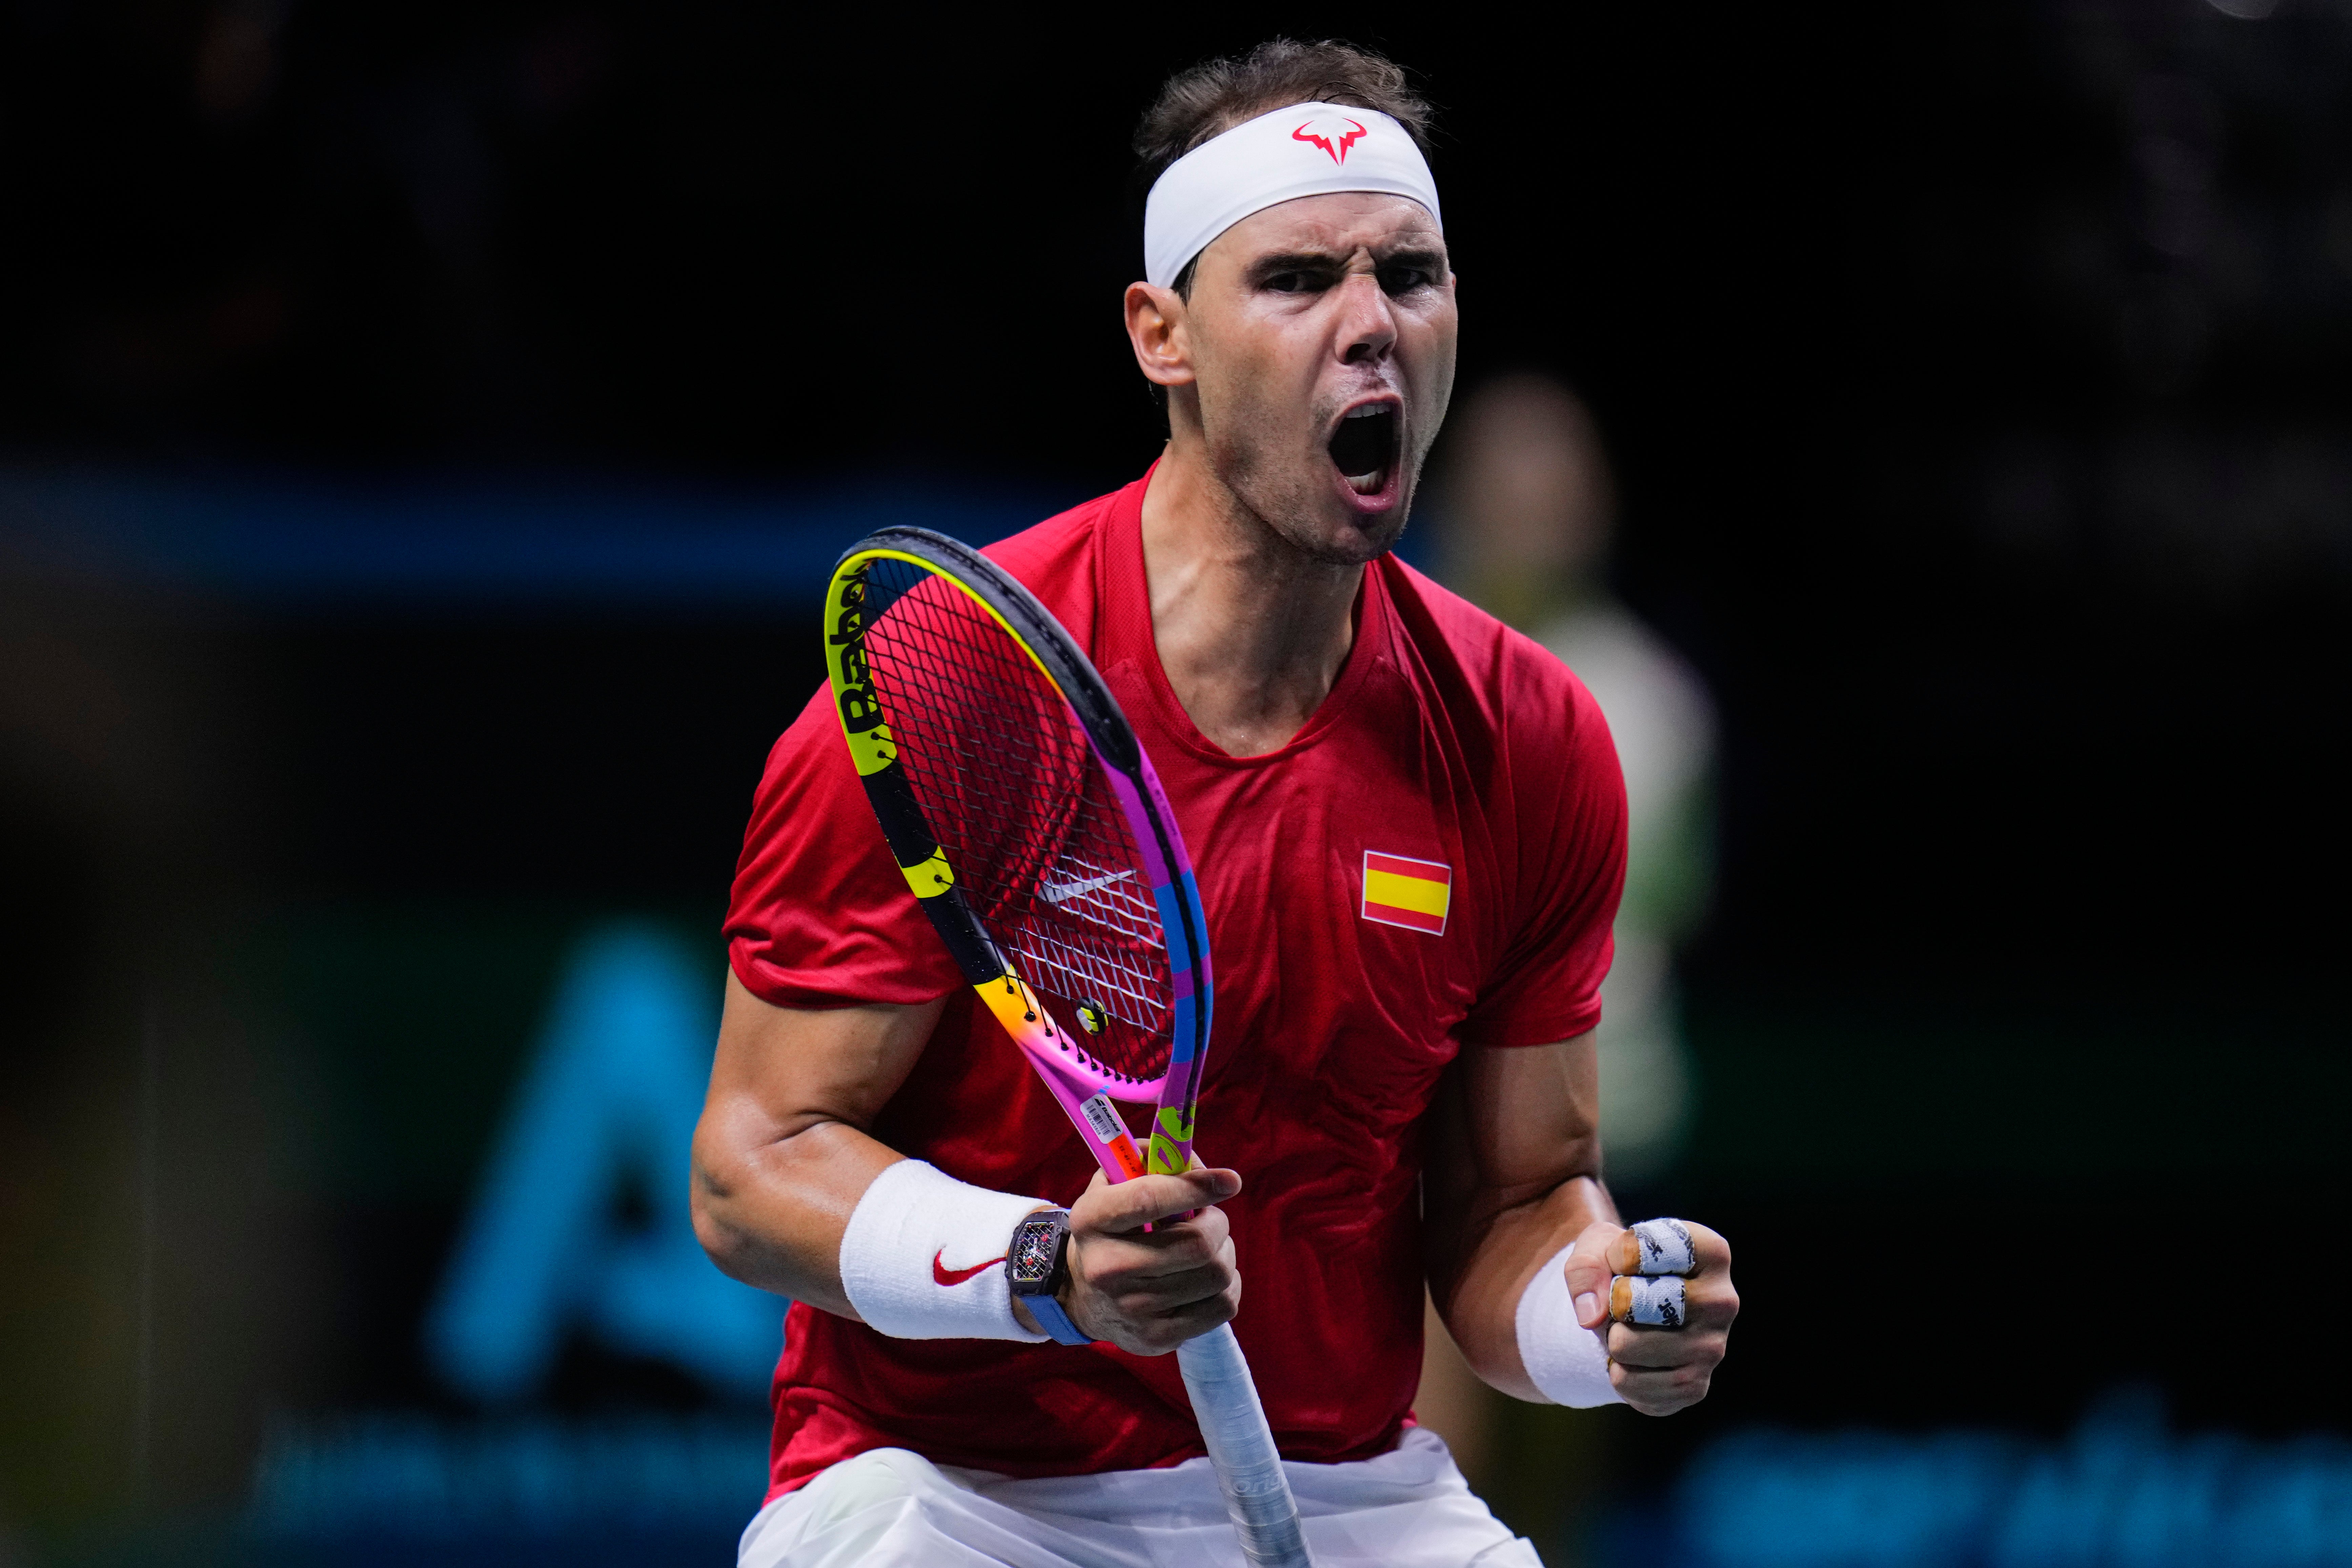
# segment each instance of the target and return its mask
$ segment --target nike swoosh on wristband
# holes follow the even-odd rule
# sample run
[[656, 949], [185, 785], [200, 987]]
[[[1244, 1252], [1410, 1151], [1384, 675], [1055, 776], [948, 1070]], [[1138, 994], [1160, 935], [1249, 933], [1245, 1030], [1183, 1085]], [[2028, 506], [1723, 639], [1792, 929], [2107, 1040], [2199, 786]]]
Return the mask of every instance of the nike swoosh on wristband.
[[943, 1264], [943, 1247], [935, 1253], [932, 1269], [935, 1283], [943, 1288], [950, 1288], [965, 1282], [989, 1268], [1003, 1263], [1005, 1259], [1003, 1256], [967, 1268], [949, 1269]]
[[1041, 896], [1050, 904], [1057, 905], [1066, 900], [1105, 888], [1132, 877], [1135, 873], [1130, 869], [1090, 879], [1065, 883], [1047, 883], [1040, 889]]

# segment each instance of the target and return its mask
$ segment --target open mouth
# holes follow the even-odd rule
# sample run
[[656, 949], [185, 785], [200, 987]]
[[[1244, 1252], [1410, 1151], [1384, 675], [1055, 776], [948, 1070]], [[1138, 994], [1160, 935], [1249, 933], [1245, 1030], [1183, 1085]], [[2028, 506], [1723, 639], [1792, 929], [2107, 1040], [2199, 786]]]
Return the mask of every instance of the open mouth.
[[1344, 417], [1328, 445], [1331, 460], [1352, 490], [1366, 496], [1380, 494], [1396, 463], [1399, 441], [1398, 408], [1392, 404], [1375, 404], [1353, 409]]

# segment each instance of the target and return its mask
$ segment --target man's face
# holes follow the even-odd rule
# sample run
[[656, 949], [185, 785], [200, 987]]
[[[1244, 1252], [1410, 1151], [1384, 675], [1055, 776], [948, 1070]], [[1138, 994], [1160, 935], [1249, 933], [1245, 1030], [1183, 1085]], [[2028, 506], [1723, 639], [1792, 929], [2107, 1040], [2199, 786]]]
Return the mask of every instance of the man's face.
[[1211, 462], [1223, 482], [1293, 546], [1318, 560], [1363, 563], [1390, 547], [1402, 533], [1422, 464], [1444, 417], [1453, 383], [1457, 331], [1454, 283], [1441, 235], [1426, 209], [1404, 196], [1350, 192], [1300, 198], [1258, 212], [1220, 235], [1200, 256], [1184, 316], [1200, 416]]

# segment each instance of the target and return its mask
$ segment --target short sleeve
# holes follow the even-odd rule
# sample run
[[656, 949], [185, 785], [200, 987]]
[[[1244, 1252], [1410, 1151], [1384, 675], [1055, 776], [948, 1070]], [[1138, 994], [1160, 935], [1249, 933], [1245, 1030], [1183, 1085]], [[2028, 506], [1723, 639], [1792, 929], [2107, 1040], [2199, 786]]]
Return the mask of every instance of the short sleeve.
[[732, 970], [747, 990], [773, 1005], [806, 1008], [925, 1002], [958, 989], [961, 979], [889, 855], [836, 726], [826, 690], [822, 689], [772, 749], [755, 799], [732, 889], [724, 931]]
[[1516, 862], [1513, 927], [1499, 961], [1458, 1033], [1466, 1044], [1506, 1047], [1546, 1045], [1587, 1033], [1601, 1021], [1601, 985], [1613, 958], [1612, 925], [1623, 887], [1627, 846], [1627, 801], [1617, 755], [1599, 706], [1581, 684], [1552, 658], [1528, 645], [1527, 657], [1546, 661], [1527, 673], [1544, 700], [1516, 702], [1507, 710], [1521, 719], [1506, 734], [1504, 784], [1509, 797], [1500, 816], [1513, 829], [1503, 854]]

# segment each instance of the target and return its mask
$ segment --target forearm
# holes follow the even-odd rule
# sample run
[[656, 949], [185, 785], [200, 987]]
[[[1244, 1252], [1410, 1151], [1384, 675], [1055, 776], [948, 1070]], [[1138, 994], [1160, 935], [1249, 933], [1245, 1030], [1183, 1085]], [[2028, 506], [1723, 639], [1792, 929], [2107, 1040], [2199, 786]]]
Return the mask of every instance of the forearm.
[[866, 1131], [921, 1054], [940, 1015], [940, 1003], [799, 1010], [773, 1006], [751, 995], [730, 972], [709, 1090], [693, 1143], [690, 1198], [697, 1235], [716, 1265], [739, 1280], [853, 1318], [857, 1317], [842, 1285], [839, 1254], [850, 1217], [877, 1174], [902, 1157]]
[[[789, 1136], [762, 1138], [730, 1129], [725, 1108], [714, 1103], [697, 1136], [693, 1205], [698, 1235], [715, 1263], [739, 1279], [906, 1337], [986, 1333], [988, 1310], [1039, 1339], [1045, 1331], [1019, 1299], [1006, 1300], [1003, 1284], [938, 1318], [908, 1317], [908, 1298], [890, 1282], [924, 1279], [936, 1243], [976, 1258], [1005, 1245], [1021, 1214], [1044, 1203], [964, 1185], [902, 1156], [858, 1129], [835, 1121], [817, 1121]], [[1087, 1331], [1138, 1354], [1159, 1354], [1232, 1317], [1239, 1294], [1223, 1216], [1213, 1205], [1240, 1189], [1236, 1173], [1196, 1168], [1185, 1176], [1147, 1176], [1112, 1188], [1097, 1178], [1073, 1209], [1069, 1273], [1061, 1303]], [[908, 1223], [921, 1240], [913, 1257], [902, 1253]], [[856, 1214], [861, 1239], [846, 1243]]]
[[1467, 1049], [1458, 1058], [1433, 1106], [1423, 1192], [1425, 1261], [1433, 1299], [1470, 1366], [1489, 1384], [1520, 1398], [1541, 1397], [1525, 1368], [1517, 1339], [1517, 1305], [1537, 1269], [1595, 1223], [1616, 1221], [1616, 1209], [1600, 1178], [1597, 1057], [1589, 1033], [1547, 1047]]
[[[970, 1186], [886, 1145], [868, 1131], [922, 1053], [942, 1012], [942, 1003], [793, 1010], [760, 1001], [730, 973], [709, 1096], [694, 1139], [690, 1195], [696, 1234], [715, 1264], [733, 1278], [902, 1337], [1044, 1338], [1034, 1315], [1011, 1298], [1006, 1271], [993, 1270], [1022, 1218], [1046, 1200]], [[1113, 1186], [1097, 1180], [1072, 1209], [1066, 1308], [1085, 1331], [1138, 1354], [1159, 1354], [1232, 1317], [1239, 1296], [1230, 1242], [1217, 1204], [1240, 1189], [1234, 1172], [1196, 1169], [1182, 1176], [1145, 1176]]]
[[1442, 1317], [1473, 1370], [1490, 1385], [1521, 1399], [1542, 1399], [1523, 1363], [1517, 1338], [1516, 1309], [1534, 1274], [1594, 1223], [1621, 1224], [1611, 1194], [1596, 1177], [1580, 1174], [1532, 1194], [1489, 1190], [1465, 1194], [1446, 1214], [1431, 1214], [1429, 1225], [1450, 1227], [1453, 1246], [1431, 1249], [1431, 1289]]
[[[877, 1174], [903, 1157], [868, 1134], [839, 1121], [820, 1120], [794, 1131], [764, 1138], [728, 1125], [728, 1109], [714, 1106], [706, 1115], [695, 1146], [692, 1204], [697, 1236], [716, 1265], [736, 1279], [856, 1320], [857, 1316], [843, 1287], [839, 1261], [843, 1237], [858, 1202]], [[733, 1108], [736, 1117], [758, 1114], [751, 1108]]]

